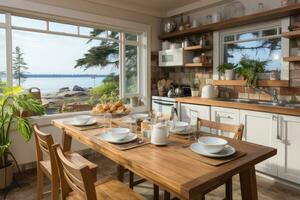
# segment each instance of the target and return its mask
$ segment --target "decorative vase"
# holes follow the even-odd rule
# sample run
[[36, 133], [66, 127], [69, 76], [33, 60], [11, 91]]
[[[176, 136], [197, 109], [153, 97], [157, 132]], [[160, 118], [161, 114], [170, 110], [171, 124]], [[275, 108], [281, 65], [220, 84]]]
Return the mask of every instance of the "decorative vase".
[[234, 78], [234, 70], [230, 69], [231, 70], [225, 70], [225, 80], [233, 80]]
[[199, 90], [191, 90], [191, 93], [192, 97], [198, 97], [199, 95]]
[[11, 185], [13, 178], [13, 165], [11, 162], [9, 165], [5, 167], [0, 169], [0, 190], [5, 188], [9, 186], [10, 185]]

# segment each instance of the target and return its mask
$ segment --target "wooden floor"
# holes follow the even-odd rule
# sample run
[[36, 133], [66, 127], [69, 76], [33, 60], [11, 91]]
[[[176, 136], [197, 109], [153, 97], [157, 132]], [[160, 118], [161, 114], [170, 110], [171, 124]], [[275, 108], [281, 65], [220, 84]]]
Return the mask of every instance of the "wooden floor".
[[[257, 178], [259, 200], [300, 200], [300, 191], [279, 183], [276, 183], [268, 179], [263, 178], [259, 176]], [[17, 177], [17, 184], [14, 184], [9, 192], [7, 193], [6, 198], [8, 200], [36, 200], [36, 181], [35, 170], [31, 170], [22, 174]], [[98, 164], [99, 167], [98, 172], [98, 179], [110, 175], [115, 176], [116, 165], [111, 161], [105, 158], [96, 153], [88, 157], [88, 159]], [[144, 183], [134, 189], [150, 200], [152, 199], [152, 184], [148, 183]], [[208, 194], [206, 197], [207, 200], [221, 200], [224, 196], [224, 189], [225, 188], [221, 187], [216, 190]], [[240, 191], [238, 177], [234, 177], [234, 199], [237, 200], [241, 199], [240, 195]], [[50, 190], [50, 186], [48, 180], [45, 184], [46, 190]], [[6, 193], [1, 192], [0, 200], [4, 200], [4, 194]], [[50, 199], [50, 195], [46, 195], [45, 199]]]

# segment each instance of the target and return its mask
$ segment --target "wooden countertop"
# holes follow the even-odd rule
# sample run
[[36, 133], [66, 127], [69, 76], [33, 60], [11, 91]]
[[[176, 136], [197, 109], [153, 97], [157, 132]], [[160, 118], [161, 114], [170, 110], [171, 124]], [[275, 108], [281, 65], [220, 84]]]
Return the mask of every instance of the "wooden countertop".
[[185, 103], [203, 105], [216, 106], [230, 108], [241, 109], [255, 111], [267, 112], [280, 114], [289, 115], [300, 116], [300, 108], [290, 108], [278, 106], [275, 106], [261, 105], [253, 103], [249, 103], [231, 102], [213, 99], [206, 99], [199, 97], [183, 97], [181, 98], [176, 98], [176, 101], [181, 103]]

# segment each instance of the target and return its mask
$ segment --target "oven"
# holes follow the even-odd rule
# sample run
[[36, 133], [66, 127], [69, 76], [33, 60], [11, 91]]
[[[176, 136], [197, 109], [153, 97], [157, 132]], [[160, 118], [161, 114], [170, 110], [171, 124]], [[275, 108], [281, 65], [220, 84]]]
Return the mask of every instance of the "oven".
[[152, 110], [157, 113], [158, 112], [159, 112], [165, 115], [171, 115], [172, 109], [173, 107], [177, 109], [178, 111], [177, 105], [178, 107], [178, 105], [175, 98], [163, 97], [156, 96], [152, 96]]

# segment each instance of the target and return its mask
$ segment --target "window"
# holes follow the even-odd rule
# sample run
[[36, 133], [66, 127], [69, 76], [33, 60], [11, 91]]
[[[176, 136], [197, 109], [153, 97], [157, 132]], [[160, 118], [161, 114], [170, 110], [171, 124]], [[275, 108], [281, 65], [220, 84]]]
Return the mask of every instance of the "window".
[[[131, 103], [131, 98], [138, 99], [140, 103], [132, 105], [136, 107], [145, 107], [144, 93], [140, 93], [140, 77], [138, 76], [140, 69], [140, 49], [141, 44], [139, 40], [142, 34], [136, 33], [130, 33], [86, 26], [82, 26], [16, 16], [7, 15], [11, 18], [12, 23], [10, 26], [12, 34], [10, 44], [12, 49], [12, 65], [10, 68], [11, 73], [6, 73], [7, 68], [5, 59], [0, 59], [0, 78], [3, 83], [8, 79], [11, 85], [19, 85], [25, 88], [34, 91], [40, 91], [42, 102], [46, 108], [47, 114], [89, 110], [97, 103], [115, 101], [121, 98], [126, 103]], [[5, 29], [0, 29], [0, 54], [1, 58], [6, 58], [5, 51]], [[12, 77], [7, 77], [7, 74], [12, 74]], [[124, 59], [120, 63], [120, 58]]]
[[0, 88], [1, 86], [1, 85], [5, 85], [6, 81], [6, 72], [7, 68], [6, 61], [6, 50], [5, 33], [5, 29], [1, 29], [0, 27], [0, 59], [1, 57], [0, 62]]
[[5, 21], [5, 15], [1, 13], [0, 14], [0, 23], [4, 23]]
[[269, 62], [266, 67], [266, 71], [276, 70], [280, 70], [281, 68], [282, 55], [281, 48], [281, 31], [280, 27], [273, 27], [271, 28], [263, 29], [244, 32], [238, 33], [227, 33], [223, 35], [223, 63], [232, 63], [237, 64], [243, 56], [253, 59], [264, 61], [265, 60]]

